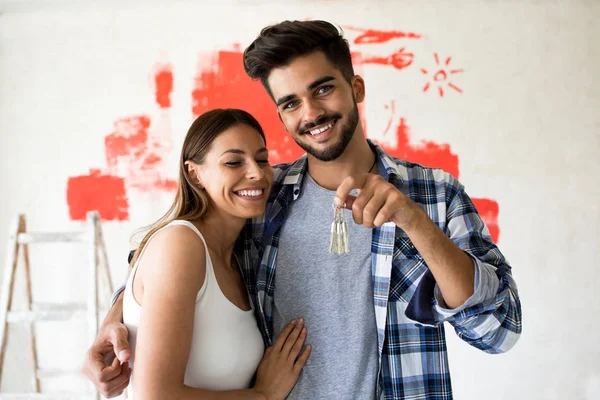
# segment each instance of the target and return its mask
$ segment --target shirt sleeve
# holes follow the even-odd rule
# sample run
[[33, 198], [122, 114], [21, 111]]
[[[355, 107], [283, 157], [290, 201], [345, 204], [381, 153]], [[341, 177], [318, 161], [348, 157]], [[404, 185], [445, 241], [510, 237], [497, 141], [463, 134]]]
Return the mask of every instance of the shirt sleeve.
[[512, 348], [520, 336], [522, 328], [521, 315], [521, 306], [516, 283], [512, 276], [512, 268], [498, 248], [493, 242], [488, 230], [477, 211], [472, 201], [457, 180], [449, 176], [446, 186], [446, 200], [447, 210], [445, 232], [455, 244], [472, 258], [475, 268], [475, 292], [464, 304], [454, 309], [447, 309], [443, 300], [431, 271], [427, 270], [408, 305], [406, 313], [408, 317], [423, 324], [434, 325], [446, 322], [451, 324], [460, 338], [471, 345], [488, 353], [502, 353]]
[[471, 256], [467, 253], [472, 260], [474, 265], [474, 293], [461, 305], [453, 309], [448, 309], [441, 292], [436, 282], [434, 290], [434, 305], [435, 311], [438, 315], [438, 320], [442, 320], [447, 319], [468, 308], [484, 302], [489, 301], [495, 298], [499, 284], [499, 280], [496, 274], [496, 268], [481, 261]]
[[[112, 294], [110, 306], [111, 307], [114, 305], [118, 298], [120, 294], [124, 291], [126, 287], [127, 279], [115, 290], [116, 291]], [[128, 255], [128, 264], [131, 263], [133, 257], [135, 253], [135, 250], [131, 250]]]
[[112, 307], [114, 305], [118, 298], [121, 293], [125, 290], [126, 284], [127, 281], [124, 281], [115, 291], [112, 295], [111, 300], [110, 307]]

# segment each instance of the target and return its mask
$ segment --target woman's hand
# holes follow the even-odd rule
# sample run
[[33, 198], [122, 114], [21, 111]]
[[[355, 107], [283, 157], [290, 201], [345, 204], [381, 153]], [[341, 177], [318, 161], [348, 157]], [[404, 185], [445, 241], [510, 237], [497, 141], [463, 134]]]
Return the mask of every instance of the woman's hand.
[[310, 353], [310, 346], [308, 346], [301, 352], [307, 333], [303, 319], [291, 321], [282, 331], [271, 347], [267, 348], [262, 360], [258, 367], [256, 382], [254, 390], [265, 396], [267, 400], [284, 400], [296, 383], [300, 373], [306, 362]]

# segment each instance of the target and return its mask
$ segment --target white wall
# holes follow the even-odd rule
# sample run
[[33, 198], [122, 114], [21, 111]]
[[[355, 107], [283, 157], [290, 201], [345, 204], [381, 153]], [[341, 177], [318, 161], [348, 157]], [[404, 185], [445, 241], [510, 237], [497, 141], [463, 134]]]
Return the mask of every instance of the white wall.
[[[216, 1], [132, 3], [127, 7], [111, 2], [101, 6], [93, 2], [54, 2], [54, 7], [40, 2], [0, 2], [0, 72], [0, 257], [5, 257], [9, 222], [16, 213], [26, 213], [31, 229], [67, 230], [82, 226], [80, 222], [70, 221], [66, 193], [68, 177], [87, 174], [92, 167], [107, 171], [104, 142], [117, 118], [142, 113], [151, 116], [154, 127], [173, 141], [173, 149], [160, 173], [174, 178], [178, 149], [191, 120], [190, 97], [199, 54], [248, 45], [263, 26], [285, 19], [326, 19], [346, 27], [418, 32], [423, 35], [420, 40], [398, 39], [381, 45], [355, 46], [355, 50], [383, 56], [402, 47], [414, 54], [413, 66], [402, 70], [371, 64], [361, 66], [368, 93], [363, 115], [368, 124], [368, 136], [382, 140], [390, 115], [385, 106], [394, 103], [396, 116], [406, 118], [413, 146], [424, 140], [448, 145], [459, 158], [460, 178], [471, 196], [496, 200], [499, 206], [500, 247], [512, 263], [523, 306], [523, 338], [508, 354], [491, 357], [459, 341], [449, 329], [448, 340], [454, 390], [456, 399], [596, 399], [600, 395], [599, 304], [594, 290], [600, 277], [597, 266], [600, 216], [599, 198], [600, 64], [600, 1], [585, 1], [299, 1], [285, 2], [249, 1]], [[45, 247], [32, 253], [34, 284], [38, 301], [72, 301], [85, 298], [85, 252], [65, 247], [55, 250]], [[130, 233], [161, 215], [173, 193], [128, 188], [129, 221], [105, 221], [104, 228], [115, 283], [124, 278]], [[88, 344], [78, 324], [40, 326], [41, 364], [78, 368]], [[25, 371], [29, 361], [22, 329], [13, 327], [2, 391], [28, 390], [30, 376]], [[444, 97], [421, 90], [427, 80], [419, 68], [433, 68], [433, 52], [452, 57], [452, 65], [465, 71], [451, 78], [463, 93], [448, 89]], [[171, 109], [160, 110], [153, 99], [152, 71], [157, 62], [171, 63], [175, 78]], [[83, 380], [45, 380], [44, 389], [71, 390], [85, 388]]]

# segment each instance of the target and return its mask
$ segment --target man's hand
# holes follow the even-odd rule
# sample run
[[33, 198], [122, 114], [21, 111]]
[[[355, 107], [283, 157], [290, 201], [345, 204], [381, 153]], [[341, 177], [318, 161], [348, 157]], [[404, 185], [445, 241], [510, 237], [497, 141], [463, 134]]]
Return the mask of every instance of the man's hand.
[[[388, 222], [393, 222], [405, 231], [414, 225], [418, 217], [422, 216], [422, 209], [391, 184], [385, 181], [380, 175], [365, 173], [345, 178], [337, 189], [334, 201], [336, 206], [351, 209], [354, 221], [368, 228], [379, 227]], [[354, 189], [358, 189], [360, 195], [356, 197], [349, 194]]]
[[128, 341], [128, 332], [125, 326], [119, 322], [114, 322], [103, 325], [94, 342], [86, 354], [86, 358], [82, 370], [83, 374], [89, 378], [98, 390], [104, 397], [109, 398], [115, 397], [121, 394], [129, 384], [130, 374], [130, 369], [128, 363], [131, 354]]

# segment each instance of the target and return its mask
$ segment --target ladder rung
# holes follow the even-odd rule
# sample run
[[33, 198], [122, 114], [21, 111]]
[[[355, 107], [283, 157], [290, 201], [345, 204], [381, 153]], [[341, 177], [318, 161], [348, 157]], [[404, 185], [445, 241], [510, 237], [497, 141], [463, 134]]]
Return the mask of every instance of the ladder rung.
[[54, 311], [25, 311], [9, 312], [7, 315], [7, 322], [12, 323], [26, 321], [32, 322], [39, 321], [63, 321], [75, 319], [79, 319], [87, 317], [88, 313], [83, 311], [61, 310]]
[[33, 311], [41, 312], [50, 311], [85, 311], [87, 308], [87, 304], [79, 302], [80, 303], [49, 303], [37, 302], [32, 304]]
[[87, 232], [83, 231], [76, 231], [72, 232], [65, 232], [49, 233], [45, 232], [31, 233], [19, 233], [17, 239], [20, 244], [38, 243], [61, 242], [83, 242], [88, 241], [87, 236]]
[[81, 375], [81, 371], [74, 369], [69, 369], [47, 368], [41, 368], [37, 370], [37, 378], [40, 379], [54, 378], [59, 377], [77, 375]]
[[0, 393], [0, 400], [88, 400], [95, 395], [93, 392], [88, 393], [51, 393]]

